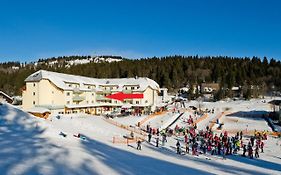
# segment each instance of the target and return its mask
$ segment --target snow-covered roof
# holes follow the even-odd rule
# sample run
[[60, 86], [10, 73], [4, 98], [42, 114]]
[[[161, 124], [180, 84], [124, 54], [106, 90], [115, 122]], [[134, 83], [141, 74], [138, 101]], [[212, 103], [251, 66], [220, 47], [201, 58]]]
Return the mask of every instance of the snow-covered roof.
[[37, 82], [43, 79], [46, 79], [50, 81], [54, 84], [59, 88], [66, 90], [71, 90], [75, 89], [73, 87], [69, 87], [67, 83], [75, 83], [80, 85], [80, 90], [91, 90], [86, 88], [89, 85], [98, 85], [105, 86], [114, 85], [118, 85], [119, 89], [121, 90], [123, 86], [133, 86], [135, 85], [140, 87], [134, 91], [143, 91], [148, 87], [152, 87], [150, 88], [159, 90], [159, 85], [153, 80], [146, 77], [130, 78], [119, 78], [103, 79], [93, 78], [81, 76], [67, 74], [54, 72], [44, 70], [40, 70], [32, 74], [25, 79], [25, 82]]
[[41, 113], [39, 114], [47, 113], [51, 113], [49, 109], [42, 107], [34, 107], [32, 108], [27, 110], [27, 112], [34, 113]]
[[0, 91], [0, 96], [2, 96], [9, 100], [9, 102], [12, 102], [13, 100], [14, 99], [2, 91]]

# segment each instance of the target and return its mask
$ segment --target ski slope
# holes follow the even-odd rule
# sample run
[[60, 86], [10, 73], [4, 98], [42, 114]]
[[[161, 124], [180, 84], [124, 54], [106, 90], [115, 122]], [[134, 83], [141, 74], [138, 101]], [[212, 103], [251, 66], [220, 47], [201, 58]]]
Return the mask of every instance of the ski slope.
[[[129, 134], [129, 131], [115, 126], [105, 121], [102, 117], [79, 114], [71, 116], [63, 116], [59, 119], [53, 117], [52, 120], [47, 120], [36, 118], [8, 104], [4, 104], [0, 106], [0, 168], [1, 174], [29, 174], [33, 175], [38, 174], [50, 175], [63, 174], [124, 174], [128, 175], [135, 174], [152, 174], [156, 175], [173, 174], [281, 174], [281, 140], [276, 138], [269, 137], [265, 144], [265, 153], [260, 154], [260, 159], [250, 159], [239, 156], [227, 156], [227, 160], [223, 160], [219, 157], [207, 155], [211, 160], [206, 159], [206, 156], [178, 155], [175, 152], [176, 137], [169, 137], [165, 146], [162, 146], [160, 140], [160, 147], [156, 148], [154, 139], [149, 143], [143, 142], [141, 151], [136, 150], [136, 144], [132, 143], [128, 146], [125, 144], [112, 144], [112, 138], [116, 136], [122, 138], [124, 135]], [[252, 101], [221, 102], [212, 103], [203, 105], [209, 108], [213, 107], [216, 109], [214, 116], [218, 114], [226, 108], [230, 108], [231, 112], [236, 113], [240, 111], [269, 111], [271, 107], [257, 99]], [[228, 129], [232, 130], [234, 128], [243, 129], [246, 122], [249, 128], [253, 128], [268, 129], [263, 120], [254, 120], [251, 118], [237, 115], [223, 117], [224, 129]], [[161, 127], [164, 122], [168, 120], [172, 116], [168, 116], [155, 117], [149, 124]], [[132, 118], [127, 118], [120, 119], [119, 122], [124, 122], [124, 125], [129, 125], [137, 122], [139, 118], [134, 118], [132, 123], [129, 122]], [[85, 141], [72, 136], [80, 133], [86, 137]], [[66, 137], [60, 136], [60, 131], [67, 135]], [[237, 124], [234, 126], [230, 121], [234, 121]]]

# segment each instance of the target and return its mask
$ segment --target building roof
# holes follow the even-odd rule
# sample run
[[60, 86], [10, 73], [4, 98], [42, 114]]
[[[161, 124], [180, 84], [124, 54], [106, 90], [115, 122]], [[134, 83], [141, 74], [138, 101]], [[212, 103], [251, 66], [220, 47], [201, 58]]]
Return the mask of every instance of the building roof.
[[279, 106], [281, 105], [281, 100], [273, 100], [269, 102], [267, 102], [274, 105]]
[[0, 96], [2, 96], [6, 99], [8, 103], [12, 103], [13, 102], [13, 98], [8, 95], [2, 91], [0, 91]]
[[42, 107], [34, 107], [32, 108], [27, 110], [27, 112], [34, 113], [44, 114], [45, 113], [51, 113], [49, 109]]
[[[69, 83], [75, 83], [80, 85], [80, 90], [84, 91], [88, 90], [91, 90], [86, 87], [89, 85], [107, 86], [114, 85], [118, 85], [118, 89], [121, 90], [123, 89], [123, 86], [127, 86], [134, 85], [139, 86], [139, 88], [132, 91], [143, 91], [147, 88], [150, 87], [153, 89], [159, 89], [159, 85], [153, 80], [146, 77], [130, 78], [119, 78], [103, 79], [93, 78], [82, 76], [73, 75], [61, 73], [53, 72], [44, 70], [40, 70], [32, 74], [25, 79], [25, 82], [37, 82], [43, 79], [46, 79], [50, 81], [54, 84], [59, 88], [65, 90], [73, 90], [74, 88], [75, 87], [70, 87], [66, 84]], [[98, 90], [98, 87], [95, 89]]]

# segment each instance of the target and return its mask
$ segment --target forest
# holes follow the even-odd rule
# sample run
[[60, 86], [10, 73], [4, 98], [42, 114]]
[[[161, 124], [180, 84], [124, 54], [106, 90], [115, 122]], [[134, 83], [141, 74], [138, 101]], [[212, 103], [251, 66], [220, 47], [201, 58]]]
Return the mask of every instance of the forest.
[[[280, 61], [273, 59], [268, 60], [266, 57], [262, 58], [254, 57], [251, 58], [247, 57], [242, 58], [222, 56], [206, 56], [202, 57], [196, 56], [184, 56], [174, 55], [176, 56], [158, 57], [135, 59], [122, 59], [124, 61], [108, 63], [91, 63], [76, 65], [69, 67], [64, 66], [64, 59], [68, 60], [72, 58], [86, 58], [89, 56], [77, 56], [52, 58], [51, 60], [57, 59], [59, 62], [52, 66], [48, 64], [47, 59], [40, 59], [41, 64], [34, 65], [34, 63], [24, 64], [24, 65], [17, 62], [0, 63], [0, 89], [10, 95], [21, 95], [21, 90], [24, 85], [25, 78], [34, 72], [41, 69], [65, 73], [85, 76], [99, 78], [111, 78], [142, 77], [148, 77], [156, 81], [161, 87], [165, 87], [169, 89], [169, 92], [177, 92], [179, 88], [189, 85], [196, 85], [204, 82], [209, 83], [219, 83], [222, 90], [223, 89], [230, 89], [234, 86], [242, 87], [247, 93], [251, 93], [249, 90], [251, 86], [258, 86], [263, 94], [273, 91], [280, 91], [281, 87], [281, 65]], [[20, 66], [19, 70], [7, 71], [9, 66]], [[220, 97], [221, 98], [232, 95], [224, 92], [224, 96]]]

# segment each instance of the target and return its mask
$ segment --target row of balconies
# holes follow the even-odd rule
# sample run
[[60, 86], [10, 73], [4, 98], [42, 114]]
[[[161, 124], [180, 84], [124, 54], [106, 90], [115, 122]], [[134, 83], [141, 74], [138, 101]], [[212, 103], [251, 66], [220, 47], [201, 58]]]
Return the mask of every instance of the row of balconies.
[[[75, 102], [80, 102], [86, 100], [85, 96], [80, 96], [82, 95], [78, 96], [80, 95], [76, 95], [72, 97], [72, 101]], [[96, 101], [111, 101], [111, 99], [107, 98], [103, 95], [96, 95], [95, 97]], [[133, 101], [134, 100], [128, 100], [128, 99], [123, 102], [127, 103], [131, 103], [132, 105]]]

